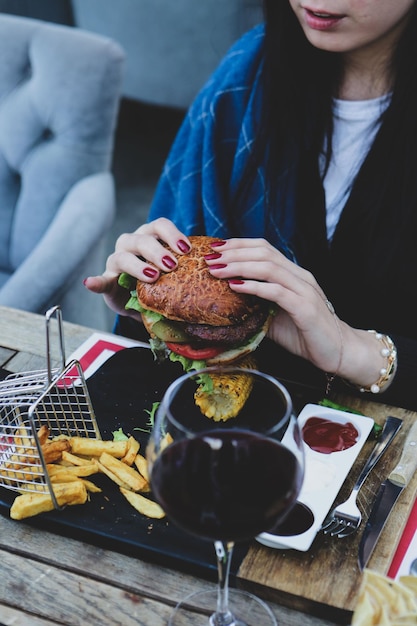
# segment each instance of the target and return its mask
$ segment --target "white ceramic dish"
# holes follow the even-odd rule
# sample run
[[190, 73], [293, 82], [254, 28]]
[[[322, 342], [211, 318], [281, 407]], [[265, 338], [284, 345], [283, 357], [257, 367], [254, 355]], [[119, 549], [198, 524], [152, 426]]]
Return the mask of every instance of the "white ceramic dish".
[[354, 425], [358, 432], [357, 442], [349, 448], [328, 454], [314, 451], [304, 441], [305, 457], [305, 476], [303, 485], [297, 501], [310, 509], [312, 524], [305, 531], [295, 535], [280, 535], [269, 533], [261, 533], [256, 539], [261, 543], [269, 547], [283, 549], [293, 549], [301, 551], [307, 551], [311, 545], [360, 451], [368, 437], [375, 421], [371, 418], [308, 403], [303, 409], [298, 418], [301, 430], [309, 418], [314, 417], [324, 418], [343, 424], [349, 422]]

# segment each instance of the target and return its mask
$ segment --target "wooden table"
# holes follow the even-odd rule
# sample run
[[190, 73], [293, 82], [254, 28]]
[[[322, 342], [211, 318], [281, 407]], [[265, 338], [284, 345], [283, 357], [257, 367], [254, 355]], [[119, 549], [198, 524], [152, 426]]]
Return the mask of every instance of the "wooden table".
[[[213, 583], [158, 565], [35, 528], [0, 514], [0, 622], [4, 624], [42, 626], [57, 624], [92, 626], [138, 625], [157, 626], [167, 623], [169, 615], [178, 600], [191, 592], [215, 587]], [[356, 599], [360, 577], [348, 557], [357, 554], [358, 537], [347, 543], [320, 538], [308, 553], [281, 552], [253, 543], [238, 572], [237, 585], [251, 590], [267, 599], [281, 626], [329, 626], [349, 623]], [[0, 307], [0, 365], [13, 372], [44, 368], [45, 364], [45, 322], [43, 316]], [[382, 572], [386, 571], [413, 502], [417, 484], [417, 477], [402, 495], [370, 562], [370, 567]], [[345, 397], [336, 399], [381, 421], [390, 413], [400, 417], [409, 425], [416, 415], [404, 410]], [[95, 331], [65, 322], [64, 327], [65, 347], [68, 355]], [[362, 507], [368, 511], [379, 481], [385, 477], [399, 453], [398, 448], [387, 464], [381, 461], [373, 481], [363, 490]], [[51, 353], [54, 362], [60, 363], [59, 343], [52, 340]], [[356, 477], [354, 471], [340, 494], [341, 498]], [[196, 623], [191, 610], [188, 625]]]

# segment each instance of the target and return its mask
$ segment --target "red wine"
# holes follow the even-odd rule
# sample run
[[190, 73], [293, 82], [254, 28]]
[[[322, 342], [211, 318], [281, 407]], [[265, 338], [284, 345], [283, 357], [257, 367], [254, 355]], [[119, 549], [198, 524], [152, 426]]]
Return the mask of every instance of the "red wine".
[[160, 454], [153, 467], [151, 477], [153, 493], [171, 520], [184, 530], [206, 539], [228, 541], [249, 539], [270, 528], [281, 519], [296, 499], [301, 487], [302, 477], [301, 469], [294, 454], [280, 443], [247, 431], [224, 429], [204, 433], [192, 439], [184, 439], [170, 445]]

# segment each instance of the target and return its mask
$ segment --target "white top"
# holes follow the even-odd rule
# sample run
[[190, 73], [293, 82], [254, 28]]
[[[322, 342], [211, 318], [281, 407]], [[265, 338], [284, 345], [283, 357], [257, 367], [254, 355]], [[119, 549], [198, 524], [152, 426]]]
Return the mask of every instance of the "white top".
[[[332, 158], [324, 180], [326, 215], [327, 237], [331, 240], [342, 211], [350, 192], [353, 181], [374, 139], [379, 127], [378, 120], [381, 114], [389, 104], [390, 95], [385, 95], [375, 99], [359, 101], [350, 101], [334, 99], [333, 111], [334, 115], [334, 129], [332, 141]], [[319, 166], [324, 167], [324, 157], [322, 155]]]

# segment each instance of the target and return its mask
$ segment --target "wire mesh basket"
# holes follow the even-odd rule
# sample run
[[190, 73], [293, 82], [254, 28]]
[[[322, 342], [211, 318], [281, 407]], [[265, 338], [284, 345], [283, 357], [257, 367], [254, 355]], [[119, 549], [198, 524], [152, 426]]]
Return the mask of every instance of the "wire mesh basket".
[[[49, 477], [39, 434], [41, 427], [46, 426], [50, 438], [62, 438], [76, 436], [95, 438], [101, 438], [82, 368], [77, 359], [65, 364], [65, 355], [61, 307], [57, 306], [48, 310], [45, 316], [46, 326], [46, 354], [47, 366], [45, 370], [31, 371], [10, 375], [0, 383], [0, 486], [20, 492], [49, 493], [56, 508], [60, 508], [55, 498]], [[61, 367], [51, 368], [51, 320], [55, 317], [57, 322], [61, 357]]]

